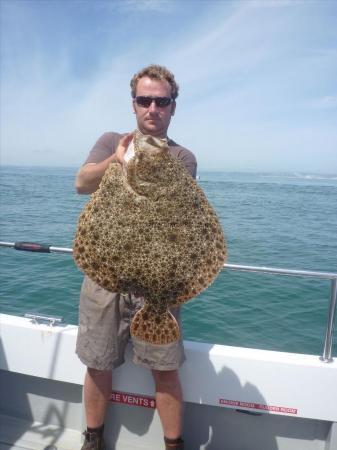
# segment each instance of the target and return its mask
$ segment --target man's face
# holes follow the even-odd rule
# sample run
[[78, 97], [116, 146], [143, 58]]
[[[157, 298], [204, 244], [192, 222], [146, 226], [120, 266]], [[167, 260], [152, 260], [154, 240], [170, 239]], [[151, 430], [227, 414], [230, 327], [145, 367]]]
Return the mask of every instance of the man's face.
[[[165, 107], [157, 106], [153, 100], [149, 107], [139, 106], [134, 98], [133, 103], [133, 108], [136, 115], [138, 129], [144, 134], [149, 134], [158, 137], [167, 137], [167, 131], [171, 118], [175, 111], [175, 101]], [[147, 77], [143, 77], [138, 81], [136, 89], [136, 96], [165, 97], [171, 98], [171, 87], [166, 80], [153, 80]]]

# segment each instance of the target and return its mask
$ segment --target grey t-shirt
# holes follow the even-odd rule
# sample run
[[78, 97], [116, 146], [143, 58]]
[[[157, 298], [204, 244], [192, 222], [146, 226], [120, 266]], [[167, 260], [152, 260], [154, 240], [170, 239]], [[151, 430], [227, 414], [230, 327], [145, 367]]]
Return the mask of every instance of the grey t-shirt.
[[[106, 132], [100, 137], [91, 150], [84, 164], [91, 163], [98, 163], [106, 159], [110, 156], [115, 152], [118, 145], [119, 141], [123, 136], [123, 134], [112, 132]], [[181, 160], [184, 165], [193, 178], [196, 178], [197, 164], [196, 158], [192, 152], [176, 143], [172, 140], [168, 138], [168, 143], [171, 154]]]

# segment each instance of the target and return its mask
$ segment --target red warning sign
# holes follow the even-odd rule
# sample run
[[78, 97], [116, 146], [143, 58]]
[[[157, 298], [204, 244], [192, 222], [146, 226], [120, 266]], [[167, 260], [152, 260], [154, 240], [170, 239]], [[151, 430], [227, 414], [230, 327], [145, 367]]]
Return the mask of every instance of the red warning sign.
[[119, 403], [126, 404], [133, 406], [137, 406], [149, 408], [156, 408], [156, 403], [154, 397], [144, 396], [138, 394], [128, 393], [116, 391], [112, 391], [110, 397], [110, 401], [115, 403]]
[[251, 409], [260, 410], [278, 413], [292, 414], [296, 415], [298, 410], [294, 408], [275, 406], [268, 405], [255, 403], [224, 399], [219, 399], [219, 404], [222, 405], [234, 407]]

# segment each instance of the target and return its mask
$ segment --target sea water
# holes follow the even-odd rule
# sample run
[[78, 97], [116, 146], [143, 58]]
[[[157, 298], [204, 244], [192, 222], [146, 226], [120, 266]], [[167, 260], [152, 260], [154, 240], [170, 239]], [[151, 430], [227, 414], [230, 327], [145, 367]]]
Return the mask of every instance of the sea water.
[[[337, 272], [337, 176], [329, 175], [202, 172], [198, 181], [219, 215], [228, 243], [228, 263], [293, 269]], [[207, 290], [183, 306], [184, 339], [221, 344], [321, 355], [327, 318], [330, 290], [330, 281], [224, 270]], [[77, 195], [74, 190], [75, 168], [27, 167], [7, 167], [1, 168], [1, 220], [0, 241], [30, 241], [71, 248], [78, 216], [88, 197]], [[9, 248], [0, 248], [0, 311], [7, 314], [22, 315], [27, 312], [62, 316], [65, 323], [77, 324], [78, 301], [82, 275], [73, 263], [71, 255], [20, 252]], [[337, 354], [336, 344], [333, 354]]]

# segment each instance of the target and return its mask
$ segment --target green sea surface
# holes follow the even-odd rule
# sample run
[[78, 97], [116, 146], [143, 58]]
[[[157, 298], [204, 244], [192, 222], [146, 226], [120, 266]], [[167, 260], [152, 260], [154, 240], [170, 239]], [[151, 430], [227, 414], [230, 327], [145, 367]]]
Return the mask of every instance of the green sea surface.
[[[293, 269], [337, 272], [337, 176], [329, 175], [201, 172], [198, 182], [217, 212], [224, 228], [229, 250], [228, 263]], [[220, 344], [313, 354], [322, 354], [330, 292], [330, 281], [316, 279], [231, 271], [227, 269], [222, 271], [213, 284], [203, 293], [183, 306], [184, 339]], [[74, 188], [75, 168], [27, 167], [6, 166], [1, 168], [1, 208], [0, 241], [30, 241], [71, 248], [78, 216], [88, 197], [76, 195]], [[77, 324], [79, 291], [83, 276], [73, 263], [71, 255], [20, 252], [9, 248], [0, 248], [0, 311], [5, 314], [22, 315], [27, 312], [62, 316], [65, 323]], [[337, 355], [336, 344], [332, 354]]]

